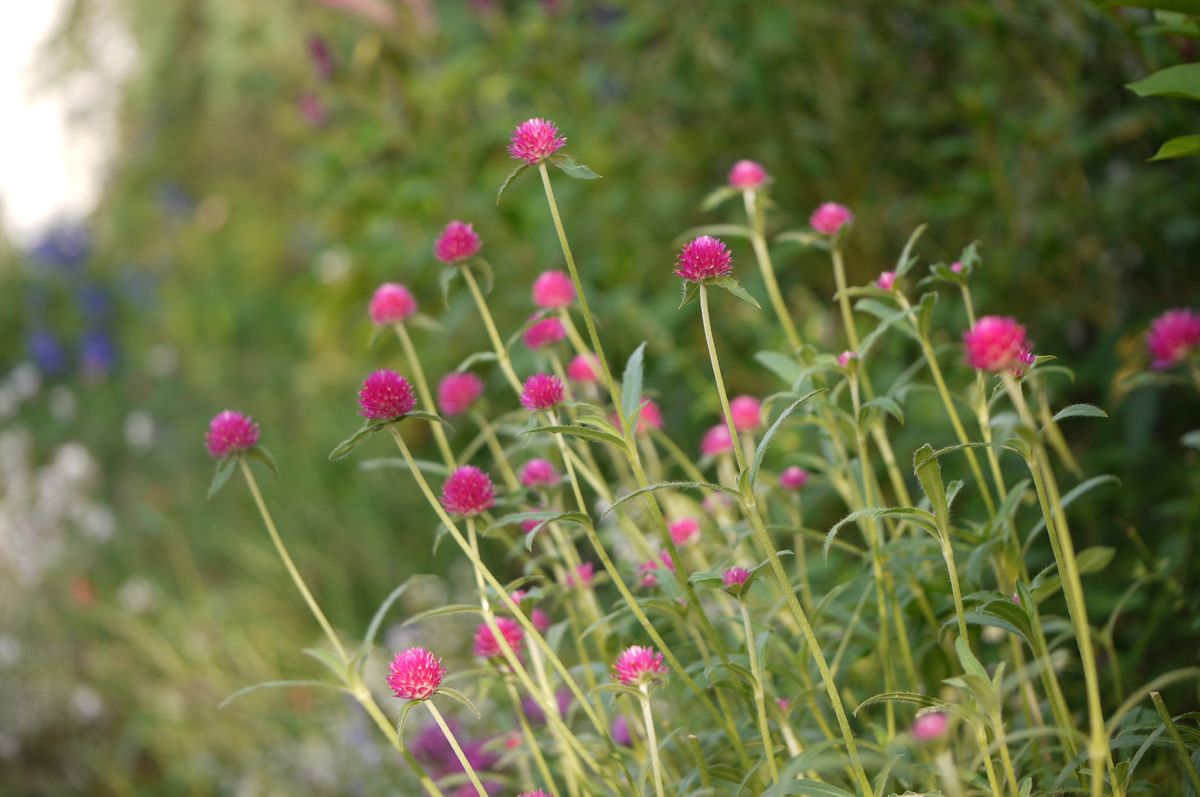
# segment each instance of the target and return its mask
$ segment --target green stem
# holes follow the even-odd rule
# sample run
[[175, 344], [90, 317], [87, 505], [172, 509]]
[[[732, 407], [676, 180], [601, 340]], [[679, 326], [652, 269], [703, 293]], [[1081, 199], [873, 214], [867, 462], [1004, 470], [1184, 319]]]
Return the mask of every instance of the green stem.
[[641, 702], [645, 727], [647, 735], [647, 747], [651, 762], [657, 797], [665, 797], [662, 774], [662, 769], [660, 760], [656, 735], [652, 716], [650, 699], [647, 684], [642, 684], [639, 689], [641, 696]]
[[463, 752], [453, 733], [432, 700], [425, 700], [425, 705], [444, 735], [463, 768], [469, 780], [480, 797], [490, 797], [476, 774], [469, 760]]
[[750, 667], [753, 677], [754, 695], [758, 717], [759, 729], [764, 749], [768, 770], [772, 785], [779, 782], [779, 771], [773, 743], [771, 739], [765, 701], [763, 680], [764, 672], [759, 662], [748, 609], [744, 601], [739, 600]]
[[751, 241], [767, 292], [776, 315], [793, 352], [801, 348], [802, 342], [789, 313], [777, 281], [765, 237], [765, 219], [757, 200], [757, 193], [753, 190], [745, 190], [743, 194], [747, 217], [752, 229]]
[[1002, 793], [989, 752], [989, 747], [985, 731], [981, 725], [976, 725], [974, 728], [976, 739], [984, 765], [986, 775], [992, 795], [992, 797], [1003, 797]]
[[512, 388], [519, 397], [522, 393], [523, 389], [520, 379], [517, 377], [507, 350], [499, 333], [482, 292], [469, 267], [462, 267], [461, 271], [472, 295], [493, 347], [502, 371]]
[[[401, 342], [410, 371], [413, 375], [419, 397], [428, 412], [436, 412], [436, 406], [416, 349], [404, 323], [399, 321], [394, 326], [397, 335]], [[442, 425], [435, 423], [432, 427], [432, 432], [445, 464], [453, 471], [457, 464], [444, 429]]]
[[386, 717], [367, 688], [360, 683], [359, 688], [354, 691], [355, 698], [368, 714], [393, 747], [402, 755], [413, 770], [426, 793], [432, 797], [444, 797], [442, 792], [404, 745], [395, 726]]
[[553, 778], [537, 740], [533, 733], [520, 698], [513, 684], [506, 679], [505, 684], [518, 719], [519, 725], [539, 773], [554, 794], [560, 790]]
[[1200, 794], [1200, 775], [1192, 762], [1189, 752], [1170, 714], [1167, 710], [1159, 692], [1153, 691], [1150, 695], [1157, 712], [1162, 720], [1180, 758], [1184, 769], [1192, 785], [1194, 794]]

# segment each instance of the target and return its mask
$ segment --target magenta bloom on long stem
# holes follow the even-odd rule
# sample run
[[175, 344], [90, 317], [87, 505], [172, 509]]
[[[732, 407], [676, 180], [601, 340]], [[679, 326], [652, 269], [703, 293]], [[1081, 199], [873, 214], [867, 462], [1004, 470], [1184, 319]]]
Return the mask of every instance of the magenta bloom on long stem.
[[479, 235], [473, 230], [473, 225], [457, 220], [449, 222], [435, 243], [434, 254], [437, 259], [446, 264], [456, 264], [475, 256], [480, 250], [482, 246], [482, 241]]
[[896, 271], [882, 271], [875, 281], [877, 287], [885, 291], [891, 291], [895, 285], [898, 276]]
[[1025, 328], [1011, 317], [983, 316], [970, 330], [964, 331], [963, 339], [967, 364], [976, 369], [993, 372], [1012, 371], [1018, 372], [1029, 364], [1031, 356]]
[[513, 159], [523, 161], [529, 165], [539, 164], [566, 145], [567, 141], [565, 137], [560, 135], [557, 127], [553, 122], [540, 118], [532, 118], [518, 125], [511, 136], [508, 152]]
[[396, 654], [390, 665], [387, 681], [395, 696], [405, 700], [425, 700], [436, 694], [447, 672], [441, 660], [424, 648], [413, 647]]
[[911, 731], [915, 739], [924, 742], [929, 742], [942, 736], [948, 728], [949, 718], [945, 712], [933, 710], [921, 713], [914, 720]]
[[555, 317], [547, 317], [534, 323], [525, 331], [523, 338], [525, 345], [532, 350], [537, 350], [565, 340], [566, 333], [561, 321]]
[[853, 213], [845, 206], [832, 202], [824, 202], [810, 215], [810, 224], [817, 232], [827, 236], [833, 236], [846, 224], [852, 222], [854, 218]]
[[614, 677], [623, 684], [630, 686], [637, 686], [655, 681], [668, 673], [668, 669], [664, 663], [664, 656], [650, 647], [634, 645], [627, 648], [619, 656], [614, 664], [613, 673]]
[[375, 421], [390, 421], [395, 420], [411, 412], [416, 404], [413, 388], [406, 378], [394, 371], [387, 369], [380, 369], [369, 375], [364, 381], [358, 397], [360, 409], [359, 414], [365, 419]]
[[205, 438], [205, 443], [210, 456], [216, 459], [222, 459], [236, 452], [247, 450], [257, 445], [260, 437], [260, 429], [250, 416], [231, 410], [225, 410], [211, 419]]
[[484, 389], [483, 380], [473, 373], [469, 372], [447, 374], [440, 382], [438, 388], [438, 406], [443, 415], [454, 416], [467, 412], [482, 394]]
[[688, 516], [673, 522], [668, 525], [668, 530], [673, 541], [678, 546], [683, 546], [693, 541], [700, 534], [700, 525], [696, 518]]
[[764, 168], [758, 162], [743, 159], [737, 162], [731, 169], [728, 176], [728, 182], [731, 187], [738, 190], [755, 190], [762, 186], [768, 177]]
[[[501, 644], [486, 623], [481, 623], [475, 632], [473, 650], [475, 655], [482, 658], [495, 658], [503, 655]], [[496, 617], [495, 622], [501, 634], [515, 654], [519, 653], [524, 636], [523, 630], [517, 621], [507, 617]]]
[[495, 490], [491, 478], [477, 467], [466, 465], [455, 470], [444, 483], [441, 498], [442, 505], [449, 513], [466, 517], [473, 517], [493, 507], [495, 503]]
[[738, 589], [744, 586], [750, 577], [750, 571], [743, 567], [735, 566], [726, 569], [722, 574], [722, 582], [724, 587], [728, 589]]
[[1190, 309], [1179, 308], [1166, 311], [1154, 320], [1146, 337], [1146, 344], [1153, 358], [1152, 367], [1157, 370], [1164, 370], [1184, 361], [1192, 351], [1200, 347], [1200, 314]]
[[384, 283], [377, 288], [372, 297], [369, 307], [369, 314], [373, 323], [377, 325], [386, 325], [403, 321], [417, 312], [418, 304], [414, 296], [405, 286], [395, 283]]
[[564, 400], [565, 391], [563, 383], [555, 376], [547, 373], [537, 373], [526, 379], [520, 399], [523, 406], [532, 411], [540, 411], [552, 409]]
[[685, 280], [696, 283], [709, 282], [729, 275], [732, 271], [732, 256], [728, 248], [720, 239], [711, 236], [703, 235], [694, 239], [683, 247], [677, 258], [675, 275]]
[[534, 303], [541, 309], [558, 309], [570, 306], [576, 299], [575, 289], [570, 277], [565, 271], [550, 270], [541, 273], [535, 280], [532, 287], [532, 295]]

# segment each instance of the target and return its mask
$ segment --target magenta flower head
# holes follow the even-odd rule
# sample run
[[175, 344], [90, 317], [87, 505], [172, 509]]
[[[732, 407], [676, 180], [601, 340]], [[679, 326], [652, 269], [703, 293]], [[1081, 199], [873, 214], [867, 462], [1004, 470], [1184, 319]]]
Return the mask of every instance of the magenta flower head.
[[974, 326], [965, 332], [963, 336], [967, 364], [978, 370], [997, 372], [1006, 371], [1019, 371], [1029, 364], [1031, 354], [1024, 327], [1011, 317], [985, 316], [978, 319]]
[[532, 459], [525, 463], [521, 470], [520, 477], [523, 485], [530, 488], [546, 488], [556, 486], [560, 480], [560, 476], [555, 467], [550, 461], [543, 459]]
[[955, 261], [950, 265], [950, 269], [953, 273], [960, 274], [964, 272], [965, 268], [962, 262]]
[[614, 742], [619, 745], [626, 747], [632, 747], [632, 737], [626, 717], [622, 714], [617, 714], [612, 721], [610, 728], [610, 733]]
[[594, 577], [594, 564], [591, 562], [584, 562], [577, 567], [574, 573], [568, 573], [566, 576], [566, 585], [569, 587], [578, 587], [582, 589], [586, 589], [590, 588]]
[[[483, 658], [495, 658], [503, 655], [501, 644], [486, 623], [481, 623], [475, 632], [473, 649], [474, 655]], [[507, 617], [496, 617], [495, 622], [501, 634], [515, 654], [519, 654], [524, 635], [522, 628], [517, 621]]]
[[683, 247], [677, 258], [675, 275], [689, 282], [700, 283], [712, 281], [730, 275], [732, 271], [732, 256], [728, 248], [720, 239], [711, 236], [703, 235], [694, 239]]
[[495, 491], [491, 478], [477, 467], [466, 465], [456, 469], [444, 483], [441, 498], [442, 505], [449, 513], [466, 517], [473, 517], [493, 507], [495, 503]]
[[767, 174], [764, 168], [757, 162], [743, 159], [737, 162], [731, 169], [728, 176], [728, 182], [731, 187], [738, 190], [756, 190], [764, 184], [767, 178]]
[[825, 202], [810, 214], [810, 226], [819, 233], [828, 236], [833, 236], [845, 225], [853, 221], [854, 217], [852, 212], [845, 206], [832, 202]]
[[857, 353], [849, 350], [847, 350], [838, 355], [837, 360], [838, 365], [843, 368], [848, 368], [852, 361], [856, 360], [858, 357]]
[[566, 370], [568, 378], [577, 382], [589, 384], [597, 381], [599, 365], [595, 357], [590, 354], [578, 354], [569, 363]]
[[454, 416], [467, 412], [483, 393], [484, 383], [480, 377], [470, 372], [448, 374], [439, 382], [437, 400], [439, 408], [443, 415]]
[[754, 430], [762, 425], [761, 408], [761, 401], [751, 396], [744, 395], [735, 397], [731, 402], [730, 407], [733, 422], [736, 429], [741, 432], [746, 432]]
[[395, 655], [390, 665], [387, 682], [396, 697], [406, 700], [425, 700], [436, 694], [447, 672], [442, 661], [425, 648], [411, 647]]
[[434, 250], [435, 257], [440, 261], [449, 265], [460, 263], [476, 255], [482, 247], [482, 241], [479, 235], [473, 230], [473, 225], [457, 220], [449, 222], [435, 243]]
[[370, 374], [364, 381], [358, 397], [360, 415], [367, 420], [376, 421], [392, 421], [410, 413], [417, 404], [412, 387], [406, 378], [394, 371], [387, 369], [380, 369]]
[[377, 288], [372, 297], [369, 307], [369, 314], [373, 323], [377, 325], [384, 325], [396, 323], [403, 321], [417, 312], [418, 304], [411, 292], [405, 286], [395, 283], [384, 283]]
[[533, 350], [537, 350], [562, 341], [566, 336], [565, 330], [560, 320], [555, 317], [547, 317], [532, 324], [524, 333], [523, 340], [527, 347]]
[[1187, 309], [1180, 308], [1167, 311], [1154, 320], [1146, 338], [1147, 346], [1153, 358], [1152, 367], [1157, 370], [1164, 370], [1184, 361], [1193, 350], [1200, 346], [1200, 313]]
[[649, 647], [633, 645], [627, 648], [619, 655], [614, 665], [613, 674], [616, 679], [627, 686], [639, 686], [655, 682], [668, 673], [662, 654]]
[[911, 731], [915, 739], [922, 742], [929, 742], [937, 739], [944, 735], [949, 723], [949, 717], [945, 712], [934, 710], [920, 712], [914, 720]]
[[803, 488], [808, 482], [810, 478], [810, 474], [803, 468], [796, 466], [790, 466], [783, 471], [779, 477], [779, 485], [782, 489], [790, 491], [797, 491]]
[[895, 271], [882, 271], [875, 281], [876, 286], [882, 290], [890, 292], [893, 288], [897, 279], [897, 275]]
[[713, 457], [732, 451], [733, 443], [726, 424], [717, 424], [709, 429], [702, 439], [700, 447], [702, 455], [709, 457]]
[[531, 411], [550, 410], [564, 400], [564, 385], [556, 376], [545, 373], [537, 373], [526, 379], [520, 399], [522, 405]]
[[532, 295], [534, 303], [540, 308], [550, 310], [568, 307], [575, 301], [576, 295], [574, 286], [569, 275], [563, 271], [549, 270], [541, 273], [535, 280], [532, 287]]
[[518, 797], [554, 797], [554, 795], [539, 788], [533, 791], [524, 792], [518, 795]]
[[257, 445], [260, 435], [260, 429], [250, 416], [231, 410], [225, 410], [211, 419], [205, 438], [206, 449], [214, 459], [223, 459], [231, 454], [249, 449]]
[[669, 524], [668, 530], [673, 541], [677, 546], [685, 545], [693, 541], [700, 534], [700, 525], [696, 518], [688, 516], [680, 519]]
[[722, 574], [722, 582], [723, 586], [730, 594], [739, 595], [744, 591], [751, 575], [750, 571], [743, 567], [735, 566], [726, 569]]
[[553, 122], [540, 118], [532, 118], [518, 125], [511, 136], [508, 152], [513, 159], [523, 161], [529, 165], [536, 165], [545, 160], [566, 145], [567, 141], [565, 137], [560, 135], [557, 127]]

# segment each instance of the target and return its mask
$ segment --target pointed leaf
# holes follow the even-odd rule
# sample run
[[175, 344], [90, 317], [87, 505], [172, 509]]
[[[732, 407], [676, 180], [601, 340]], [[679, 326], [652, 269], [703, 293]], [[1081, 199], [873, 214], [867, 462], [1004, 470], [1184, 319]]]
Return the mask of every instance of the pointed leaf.
[[219, 461], [216, 465], [213, 478], [207, 493], [206, 497], [210, 499], [220, 491], [232, 475], [237, 466], [238, 459], [236, 455], [230, 455]]
[[530, 164], [526, 163], [521, 163], [507, 176], [501, 185], [497, 193], [496, 204], [499, 205], [501, 197], [517, 177], [529, 168]]
[[330, 453], [328, 457], [330, 461], [336, 461], [346, 457], [365, 441], [367, 437], [383, 426], [379, 422], [367, 421], [350, 437], [338, 444]]
[[1056, 422], [1067, 418], [1078, 417], [1095, 417], [1108, 418], [1107, 413], [1103, 410], [1091, 404], [1072, 404], [1057, 412], [1052, 418]]
[[677, 309], [681, 309], [697, 299], [699, 290], [698, 284], [684, 279], [681, 283], [681, 302]]
[[745, 290], [735, 278], [728, 276], [715, 280], [712, 284], [726, 290], [736, 297], [750, 304], [759, 309], [761, 308], [757, 301]]
[[626, 446], [623, 438], [613, 433], [580, 425], [552, 425], [548, 426], [541, 426], [523, 430], [519, 434], [524, 435], [542, 432], [542, 433], [561, 434], [609, 444], [622, 448]]
[[942, 480], [939, 461], [932, 448], [929, 444], [924, 444], [914, 454], [914, 471], [923, 490], [929, 499], [939, 530], [944, 534], [948, 534], [949, 520], [949, 505]]
[[630, 356], [626, 364], [622, 380], [622, 407], [623, 413], [628, 419], [641, 405], [641, 398], [643, 382], [644, 356], [647, 343], [643, 341]]
[[1200, 63], [1187, 63], [1174, 65], [1158, 71], [1138, 81], [1126, 86], [1141, 97], [1167, 97], [1200, 100]]
[[347, 691], [343, 687], [323, 681], [311, 680], [275, 680], [261, 683], [246, 687], [236, 691], [224, 699], [218, 706], [219, 711], [235, 700], [252, 693], [264, 689], [287, 688], [321, 688], [339, 691]]
[[803, 371], [798, 363], [792, 358], [780, 353], [772, 351], [760, 351], [755, 356], [755, 360], [778, 376], [785, 384], [794, 385], [802, 377]]
[[915, 265], [916, 260], [911, 258], [911, 253], [917, 242], [928, 226], [928, 224], [923, 223], [913, 230], [897, 262], [895, 270], [897, 276], [902, 276]]
[[1200, 133], [1172, 138], [1162, 144], [1156, 154], [1149, 159], [1149, 161], [1160, 161], [1180, 158], [1200, 156]]
[[738, 190], [726, 185], [716, 189], [706, 196], [701, 205], [701, 210], [706, 211], [714, 209], [729, 199], [738, 195]]
[[438, 690], [437, 694], [449, 697], [464, 705], [470, 709], [477, 719], [481, 719], [480, 712], [470, 700], [463, 694], [456, 690], [442, 685]]
[[826, 390], [822, 388], [813, 391], [794, 401], [785, 408], [764, 434], [756, 450], [748, 472], [748, 484], [752, 488], [760, 469], [767, 450], [776, 434], [790, 414], [811, 397]]
[[471, 613], [482, 614], [482, 610], [479, 605], [471, 604], [450, 604], [421, 612], [406, 619], [401, 625], [408, 626], [428, 619], [456, 614]]
[[260, 445], [257, 445], [246, 450], [246, 455], [261, 462], [269, 468], [274, 476], [278, 477], [278, 469], [274, 459], [266, 448]]
[[570, 177], [577, 179], [592, 180], [602, 177], [585, 165], [577, 161], [570, 155], [564, 153], [560, 153], [550, 158], [551, 162]]
[[737, 491], [720, 485], [704, 482], [673, 481], [653, 484], [633, 491], [621, 497], [614, 502], [602, 513], [601, 518], [606, 516], [622, 504], [634, 498], [647, 493], [665, 489], [681, 490], [704, 489], [722, 492], [737, 496]]

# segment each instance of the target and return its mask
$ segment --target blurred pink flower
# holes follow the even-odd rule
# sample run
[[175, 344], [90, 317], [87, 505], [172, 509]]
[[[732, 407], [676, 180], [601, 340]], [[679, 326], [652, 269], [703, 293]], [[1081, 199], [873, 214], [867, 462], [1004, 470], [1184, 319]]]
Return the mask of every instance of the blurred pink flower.
[[443, 415], [454, 416], [467, 412], [483, 393], [484, 383], [480, 377], [470, 372], [447, 374], [440, 382], [438, 388], [438, 406]]
[[767, 174], [764, 168], [757, 162], [750, 160], [739, 160], [731, 169], [728, 176], [729, 186], [739, 190], [753, 190], [759, 188], [767, 180]]
[[446, 264], [456, 264], [471, 258], [481, 250], [482, 241], [479, 235], [473, 230], [473, 225], [457, 220], [449, 222], [435, 243], [434, 254], [437, 259]]
[[1029, 364], [1031, 354], [1024, 327], [1011, 317], [985, 316], [978, 320], [972, 328], [964, 332], [963, 339], [967, 364], [976, 369], [995, 372], [1006, 371], [1018, 371]]
[[1193, 350], [1200, 346], [1200, 313], [1188, 309], [1180, 308], [1166, 311], [1154, 320], [1146, 337], [1147, 346], [1153, 358], [1152, 367], [1157, 370], [1164, 370], [1184, 361]]
[[[474, 655], [483, 658], [495, 658], [503, 655], [501, 644], [486, 623], [481, 623], [475, 632], [473, 649]], [[495, 617], [495, 623], [501, 634], [515, 654], [519, 654], [524, 637], [524, 633], [520, 625], [517, 621], [507, 617]]]
[[726, 425], [722, 423], [715, 425], [708, 430], [702, 439], [700, 449], [703, 456], [712, 457], [731, 451], [733, 446], [732, 439]]
[[673, 542], [678, 546], [686, 545], [694, 540], [700, 534], [700, 525], [696, 518], [692, 517], [685, 517], [669, 524], [668, 529]]
[[541, 309], [557, 309], [567, 307], [574, 302], [576, 295], [574, 287], [569, 275], [563, 271], [549, 270], [541, 273], [535, 280], [532, 287], [533, 302]]
[[568, 378], [574, 381], [584, 383], [594, 383], [598, 378], [599, 365], [595, 357], [590, 354], [578, 354], [569, 363], [566, 370]]
[[911, 732], [916, 739], [922, 742], [928, 742], [940, 738], [946, 731], [950, 720], [946, 713], [939, 711], [926, 711], [917, 715], [912, 725]]
[[852, 212], [844, 206], [833, 202], [825, 202], [816, 209], [810, 216], [810, 224], [817, 232], [827, 236], [834, 236], [844, 225], [853, 221], [854, 217]]
[[403, 321], [417, 312], [418, 306], [416, 299], [405, 286], [395, 283], [384, 283], [377, 288], [372, 297], [369, 307], [369, 314], [372, 322], [378, 325], [392, 324]]
[[895, 284], [897, 277], [896, 271], [884, 271], [880, 273], [875, 282], [877, 287], [885, 291], [891, 291]]
[[799, 490], [805, 486], [809, 480], [810, 474], [805, 470], [797, 466], [790, 466], [783, 471], [779, 477], [779, 483], [780, 487], [786, 490], [793, 491]]
[[451, 514], [472, 517], [490, 509], [495, 503], [495, 490], [491, 478], [477, 467], [466, 465], [455, 470], [444, 483], [441, 498], [442, 506]]
[[560, 320], [555, 317], [547, 317], [536, 322], [527, 328], [523, 336], [524, 343], [529, 348], [535, 350], [560, 342], [565, 338], [566, 332]]
[[730, 410], [735, 428], [740, 432], [747, 432], [758, 428], [762, 425], [761, 408], [761, 402], [753, 396], [743, 395], [734, 398], [730, 404]]
[[560, 476], [555, 467], [549, 460], [535, 458], [526, 462], [521, 470], [520, 477], [523, 485], [532, 488], [538, 488], [553, 487], [559, 483]]

